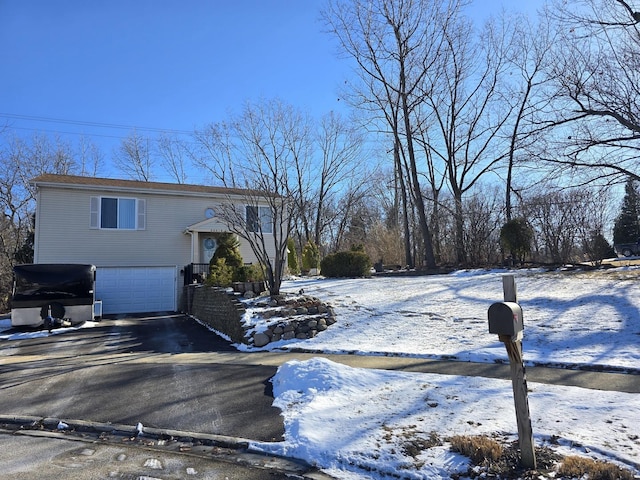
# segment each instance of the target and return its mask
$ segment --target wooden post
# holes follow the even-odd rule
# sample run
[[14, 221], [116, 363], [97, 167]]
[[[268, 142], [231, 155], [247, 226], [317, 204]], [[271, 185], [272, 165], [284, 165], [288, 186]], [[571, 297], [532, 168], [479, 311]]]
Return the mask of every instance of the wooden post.
[[[515, 336], [505, 335], [499, 335], [499, 339], [504, 343], [509, 359], [516, 414], [522, 467], [536, 470], [536, 459], [528, 400], [528, 390], [522, 352], [522, 332]], [[517, 302], [515, 280], [513, 275], [503, 275], [504, 302]]]
[[515, 279], [514, 275], [503, 275], [503, 286], [504, 302], [512, 302], [517, 303], [517, 297]]

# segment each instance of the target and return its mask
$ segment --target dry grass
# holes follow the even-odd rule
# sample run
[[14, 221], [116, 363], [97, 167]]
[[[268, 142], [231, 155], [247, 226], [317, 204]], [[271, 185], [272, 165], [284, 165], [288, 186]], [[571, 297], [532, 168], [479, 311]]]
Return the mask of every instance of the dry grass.
[[572, 277], [580, 279], [588, 278], [589, 279], [617, 280], [622, 281], [633, 281], [640, 278], [640, 268], [621, 268], [624, 267], [636, 267], [640, 266], [640, 259], [636, 260], [622, 260], [615, 262], [604, 263], [601, 267], [594, 267], [587, 265], [576, 265], [572, 268], [560, 269], [551, 269], [543, 274], [549, 276], [555, 276], [559, 278]]
[[452, 450], [470, 458], [474, 464], [481, 465], [497, 462], [501, 457], [503, 453], [503, 448], [497, 441], [485, 436], [463, 436], [457, 435], [450, 438], [450, 441]]
[[529, 480], [547, 478], [553, 478], [589, 480], [634, 480], [634, 474], [630, 471], [608, 462], [602, 461], [596, 461], [590, 458], [575, 456], [562, 457], [546, 447], [536, 447], [537, 470], [531, 470], [523, 469], [520, 465], [520, 454], [517, 441], [503, 447], [498, 441], [486, 436], [454, 436], [449, 439], [451, 449], [469, 458], [476, 467], [469, 469], [467, 475], [471, 478], [482, 478], [486, 476], [505, 479], [520, 479]]
[[427, 439], [416, 435], [406, 436], [407, 437], [402, 444], [402, 451], [406, 456], [418, 457], [422, 451], [432, 448], [436, 446], [442, 445], [442, 441], [436, 432], [431, 432]]
[[616, 465], [610, 463], [597, 461], [589, 458], [574, 456], [565, 457], [558, 469], [558, 473], [561, 477], [570, 478], [582, 478], [586, 475], [589, 480], [634, 480], [634, 475], [629, 471], [621, 468]]
[[[610, 279], [610, 280], [631, 281], [637, 280], [640, 276], [640, 269], [635, 268], [631, 269], [621, 269], [611, 270], [606, 268], [604, 269], [587, 270], [574, 272], [567, 272], [567, 273], [576, 275], [578, 277], [585, 278]], [[620, 267], [629, 266], [621, 264], [616, 267]]]

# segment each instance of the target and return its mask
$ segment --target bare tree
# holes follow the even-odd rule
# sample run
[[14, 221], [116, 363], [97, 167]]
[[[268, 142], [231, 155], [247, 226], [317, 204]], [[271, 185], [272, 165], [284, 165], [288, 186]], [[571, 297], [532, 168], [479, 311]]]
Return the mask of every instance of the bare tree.
[[613, 247], [606, 242], [605, 234], [607, 228], [614, 220], [614, 208], [611, 201], [611, 192], [609, 188], [599, 188], [594, 193], [590, 192], [583, 196], [581, 205], [576, 208], [575, 214], [577, 219], [579, 244], [583, 257], [579, 260], [588, 260], [599, 266], [604, 258], [613, 253]]
[[441, 60], [441, 55], [447, 32], [453, 26], [463, 1], [454, 0], [435, 2], [420, 0], [410, 0], [399, 2], [390, 0], [352, 1], [332, 0], [323, 14], [329, 29], [338, 39], [345, 54], [356, 62], [360, 85], [354, 84], [351, 93], [347, 98], [352, 104], [372, 112], [377, 112], [377, 118], [384, 122], [397, 150], [394, 161], [405, 182], [416, 210], [424, 248], [423, 253], [424, 264], [430, 269], [436, 266], [427, 214], [421, 187], [417, 152], [415, 142], [415, 126], [411, 123], [416, 119], [415, 112], [431, 88], [431, 76]]
[[114, 153], [114, 163], [117, 168], [128, 177], [135, 180], [147, 182], [152, 180], [153, 174], [154, 162], [151, 155], [150, 139], [142, 136], [135, 130], [123, 140], [119, 147]]
[[227, 123], [211, 126], [196, 135], [202, 146], [199, 164], [208, 171], [217, 182], [232, 189], [234, 193], [240, 194], [246, 205], [239, 206], [232, 196], [221, 207], [221, 216], [231, 231], [247, 241], [264, 269], [270, 295], [278, 295], [287, 259], [287, 241], [290, 234], [295, 212], [297, 190], [296, 165], [300, 164], [304, 150], [308, 144], [306, 124], [302, 114], [290, 106], [275, 100], [246, 105], [241, 113]]
[[500, 228], [503, 222], [501, 203], [498, 190], [487, 187], [478, 187], [476, 193], [465, 200], [465, 243], [469, 262], [474, 265], [494, 264], [499, 256], [498, 246]]
[[187, 163], [188, 157], [186, 144], [181, 139], [174, 135], [166, 134], [161, 134], [157, 139], [155, 143], [160, 160], [161, 165], [174, 181], [181, 185], [187, 182], [187, 171], [188, 167]]
[[221, 185], [238, 185], [243, 181], [241, 176], [236, 177], [235, 168], [238, 160], [235, 156], [234, 148], [237, 140], [234, 136], [234, 125], [229, 122], [221, 122], [210, 124], [201, 129], [194, 132], [194, 138], [196, 147], [188, 150], [188, 153], [193, 163], [202, 169], [204, 173], [209, 175], [210, 179]]
[[374, 220], [363, 214], [372, 210], [368, 204], [369, 196], [358, 180], [344, 186], [339, 197], [326, 209], [328, 217], [333, 219], [332, 223], [327, 221], [324, 235], [326, 251], [333, 251], [348, 250], [353, 242], [360, 243], [364, 241], [365, 237], [361, 236], [355, 241], [353, 236], [349, 236], [349, 232], [354, 230], [353, 226], [359, 223], [358, 219], [365, 219], [366, 225], [362, 225], [361, 230], [365, 235], [369, 225], [377, 222], [379, 215]]
[[73, 173], [78, 167], [70, 145], [57, 138], [53, 141], [48, 137], [36, 134], [29, 141], [16, 137], [9, 137], [2, 148], [0, 161], [2, 173], [0, 180], [2, 184], [0, 188], [1, 194], [0, 199], [5, 215], [9, 215], [12, 224], [27, 211], [27, 217], [34, 209], [35, 192], [30, 182], [33, 178], [46, 173], [52, 173], [66, 175]]
[[[33, 239], [35, 204], [35, 192], [29, 180], [46, 173], [71, 174], [77, 167], [69, 145], [56, 138], [53, 142], [49, 138], [41, 135], [35, 135], [29, 141], [16, 137], [6, 137], [0, 145], [0, 210], [2, 214], [0, 218], [0, 291], [10, 292], [11, 269], [16, 262], [24, 262], [32, 260], [32, 252], [28, 252], [32, 247]], [[0, 302], [0, 309], [6, 308], [6, 297], [1, 297]]]
[[399, 178], [395, 171], [378, 171], [371, 176], [369, 189], [370, 193], [367, 198], [368, 202], [376, 207], [378, 211], [377, 216], [372, 226], [372, 232], [365, 247], [366, 251], [374, 262], [379, 262], [395, 264], [413, 268], [411, 243], [407, 247], [407, 240], [411, 241], [413, 236], [412, 231], [414, 226], [409, 218], [404, 222], [400, 217], [403, 213], [401, 205], [402, 201], [400, 189], [397, 185]]
[[511, 45], [509, 32], [504, 22], [494, 22], [486, 24], [480, 42], [474, 42], [473, 24], [461, 19], [455, 29], [449, 29], [445, 34], [446, 46], [443, 50], [444, 61], [431, 91], [425, 98], [435, 119], [435, 126], [429, 130], [429, 149], [440, 159], [454, 203], [456, 262], [465, 264], [467, 260], [464, 242], [464, 194], [472, 189], [476, 183], [488, 173], [502, 165], [506, 156], [505, 129], [511, 116], [512, 108], [502, 95]]
[[541, 14], [536, 22], [532, 22], [528, 16], [520, 14], [506, 19], [513, 29], [512, 46], [508, 60], [509, 77], [505, 87], [505, 97], [510, 105], [512, 116], [505, 130], [508, 136], [508, 149], [505, 182], [505, 222], [512, 221], [512, 194], [516, 192], [515, 167], [531, 164], [536, 168], [535, 162], [528, 161], [538, 158], [540, 151], [544, 149], [543, 134], [553, 126], [553, 116], [548, 113], [552, 108], [553, 93], [551, 89], [552, 78], [546, 74], [551, 62], [551, 51], [556, 39], [556, 31], [552, 28], [548, 16]]
[[554, 63], [551, 75], [557, 82], [558, 98], [556, 105], [559, 145], [564, 155], [547, 159], [568, 168], [578, 169], [590, 179], [599, 178], [606, 181], [624, 181], [629, 175], [639, 180], [638, 157], [640, 145], [640, 5], [637, 1], [609, 0], [580, 0], [572, 2], [555, 1], [553, 13], [558, 21], [557, 27], [561, 37], [556, 45]]
[[81, 137], [78, 144], [78, 153], [79, 175], [84, 176], [91, 176], [95, 177], [102, 168], [104, 161], [104, 157], [102, 152], [97, 145], [90, 140], [83, 137]]
[[[431, 206], [430, 219], [430, 227], [432, 234], [434, 253], [438, 261], [442, 261], [442, 245], [443, 241], [441, 229], [442, 223], [441, 213], [442, 209], [441, 200], [441, 195], [446, 183], [447, 177], [446, 175], [447, 167], [446, 163], [442, 162], [432, 149], [432, 143], [430, 139], [429, 125], [429, 121], [425, 120], [420, 120], [415, 123], [421, 127], [417, 135], [417, 142], [422, 149], [426, 165], [423, 175], [427, 180], [428, 190], [426, 194], [429, 198]], [[405, 223], [408, 219], [408, 210], [404, 211], [405, 219]]]
[[32, 170], [28, 164], [30, 159], [31, 150], [27, 144], [20, 139], [14, 137], [9, 140], [0, 154], [0, 169], [2, 173], [0, 177], [0, 204], [2, 208], [3, 227], [0, 231], [0, 245], [2, 257], [1, 263], [9, 268], [13, 266], [15, 254], [23, 243], [31, 230], [29, 220], [34, 211], [34, 193], [28, 183]]
[[[309, 170], [312, 180], [308, 204], [311, 217], [303, 220], [308, 240], [312, 239], [316, 245], [323, 245], [323, 235], [327, 228], [336, 221], [338, 217], [346, 217], [351, 209], [353, 201], [361, 196], [359, 194], [371, 175], [375, 173], [375, 167], [369, 158], [362, 160], [364, 138], [353, 125], [346, 122], [337, 114], [332, 112], [321, 119], [316, 136], [320, 160], [312, 163]], [[363, 174], [364, 168], [368, 171], [367, 175]]]
[[540, 193], [526, 200], [523, 204], [523, 210], [528, 221], [534, 229], [539, 257], [543, 260], [550, 261], [555, 264], [563, 264], [582, 259], [579, 255], [582, 251], [586, 224], [598, 228], [597, 223], [601, 220], [593, 216], [594, 212], [602, 211], [600, 201], [596, 199], [587, 190], [574, 188], [569, 190], [562, 190], [556, 189]]

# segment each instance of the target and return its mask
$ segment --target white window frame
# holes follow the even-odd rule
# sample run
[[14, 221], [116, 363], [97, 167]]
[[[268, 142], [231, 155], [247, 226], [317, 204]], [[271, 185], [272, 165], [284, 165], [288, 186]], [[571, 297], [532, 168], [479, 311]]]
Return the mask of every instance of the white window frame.
[[[108, 231], [123, 231], [146, 230], [146, 200], [133, 197], [126, 197], [108, 196], [92, 196], [90, 200], [90, 228]], [[117, 200], [116, 223], [116, 227], [102, 227], [102, 203], [103, 199]], [[120, 226], [120, 202], [126, 200], [135, 201], [135, 210], [134, 214], [135, 224], [133, 228], [127, 228]]]

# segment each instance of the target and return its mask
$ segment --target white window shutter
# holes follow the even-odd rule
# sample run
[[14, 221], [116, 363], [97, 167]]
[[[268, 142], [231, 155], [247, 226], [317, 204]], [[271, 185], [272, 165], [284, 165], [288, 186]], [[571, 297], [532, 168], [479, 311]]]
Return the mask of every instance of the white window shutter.
[[146, 230], [146, 200], [142, 199], [137, 199], [137, 230]]
[[99, 226], [100, 210], [100, 198], [91, 196], [90, 201], [90, 228], [94, 229], [98, 229], [100, 225]]

